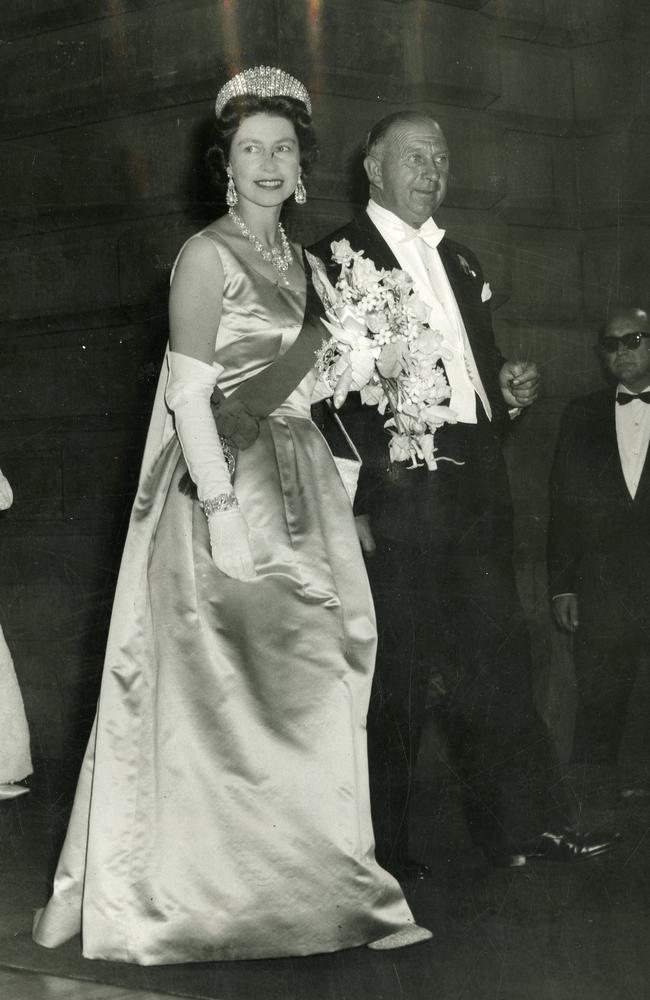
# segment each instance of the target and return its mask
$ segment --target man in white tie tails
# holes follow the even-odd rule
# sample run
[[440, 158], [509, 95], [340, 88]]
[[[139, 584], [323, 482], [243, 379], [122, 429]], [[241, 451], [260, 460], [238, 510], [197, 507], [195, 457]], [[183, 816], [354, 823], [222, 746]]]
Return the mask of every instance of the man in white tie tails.
[[[643, 655], [650, 656], [650, 460], [647, 453], [650, 436], [650, 318], [646, 308], [620, 307], [611, 313], [599, 339], [599, 350], [612, 386], [572, 401], [563, 414], [551, 480], [551, 515], [549, 531], [549, 582], [557, 626], [574, 634], [573, 651], [579, 702], [573, 746], [573, 762], [615, 768], [632, 690]], [[648, 787], [622, 787], [623, 795], [650, 794]]]
[[441, 333], [452, 357], [445, 364], [457, 424], [446, 424], [436, 433], [437, 455], [454, 461], [440, 461], [436, 471], [390, 463], [384, 417], [350, 393], [340, 415], [364, 462], [354, 508], [377, 609], [379, 645], [375, 684], [368, 717], [371, 790], [378, 860], [402, 879], [428, 877], [428, 865], [411, 857], [408, 839], [410, 793], [432, 671], [444, 678], [445, 698], [438, 710], [464, 794], [466, 819], [473, 838], [492, 863], [521, 866], [534, 856], [563, 861], [602, 853], [610, 844], [570, 829], [563, 786], [546, 728], [535, 711], [532, 694], [529, 639], [516, 589], [512, 557], [512, 507], [500, 440], [513, 415], [534, 401], [540, 380], [534, 363], [504, 360], [495, 343], [488, 301], [491, 293], [472, 251], [448, 239], [431, 217], [445, 198], [450, 156], [442, 128], [423, 111], [397, 112], [380, 121], [369, 133], [364, 164], [370, 185], [370, 200], [364, 213], [310, 249], [326, 263], [332, 280], [339, 273], [331, 258], [331, 240], [346, 239], [379, 267], [407, 270], [430, 311], [429, 325]]

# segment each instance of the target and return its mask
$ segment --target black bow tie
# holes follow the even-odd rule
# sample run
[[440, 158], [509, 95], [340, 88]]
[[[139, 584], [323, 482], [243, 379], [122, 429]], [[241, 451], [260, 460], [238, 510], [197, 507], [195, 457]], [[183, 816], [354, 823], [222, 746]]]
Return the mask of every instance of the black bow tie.
[[645, 403], [650, 404], [650, 390], [637, 394], [632, 394], [618, 391], [616, 398], [616, 402], [621, 405], [626, 405], [632, 400], [639, 399]]

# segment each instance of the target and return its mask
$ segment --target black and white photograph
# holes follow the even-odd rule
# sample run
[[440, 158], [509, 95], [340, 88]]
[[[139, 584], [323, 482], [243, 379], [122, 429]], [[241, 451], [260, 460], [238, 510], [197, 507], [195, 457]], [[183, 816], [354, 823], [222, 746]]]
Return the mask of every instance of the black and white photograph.
[[0, 0], [1, 139], [0, 222], [0, 997], [24, 1000], [640, 1000], [650, 985], [650, 438], [650, 8], [645, 0]]

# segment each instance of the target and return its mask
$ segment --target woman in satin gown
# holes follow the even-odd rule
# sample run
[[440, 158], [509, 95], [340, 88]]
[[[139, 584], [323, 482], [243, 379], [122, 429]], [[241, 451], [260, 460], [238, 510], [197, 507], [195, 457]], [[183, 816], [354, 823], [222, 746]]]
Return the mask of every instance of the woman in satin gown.
[[[13, 799], [28, 792], [28, 788], [17, 783], [32, 773], [29, 733], [23, 702], [10, 651], [0, 625], [0, 801]], [[0, 511], [9, 509], [13, 502], [13, 494], [9, 483], [0, 469]]]
[[[416, 925], [396, 881], [375, 862], [368, 790], [365, 723], [376, 640], [373, 610], [349, 500], [324, 440], [310, 419], [313, 371], [265, 421], [254, 444], [237, 455], [232, 494], [205, 495], [205, 471], [193, 448], [202, 434], [213, 454], [221, 449], [203, 419], [216, 376], [225, 396], [281, 358], [302, 329], [306, 280], [298, 249], [284, 244], [278, 218], [283, 201], [294, 193], [314, 143], [305, 103], [294, 97], [253, 95], [229, 99], [217, 122], [217, 148], [229, 173], [229, 202], [237, 198], [237, 212], [224, 216], [184, 244], [173, 270], [170, 303], [170, 349], [157, 396], [115, 599], [98, 711], [50, 901], [35, 921], [34, 940], [51, 948], [80, 932], [85, 957], [153, 964], [307, 955], [369, 943], [392, 948], [431, 936]], [[203, 385], [196, 431], [183, 407], [195, 387], [192, 371]], [[187, 490], [188, 467], [199, 493]]]

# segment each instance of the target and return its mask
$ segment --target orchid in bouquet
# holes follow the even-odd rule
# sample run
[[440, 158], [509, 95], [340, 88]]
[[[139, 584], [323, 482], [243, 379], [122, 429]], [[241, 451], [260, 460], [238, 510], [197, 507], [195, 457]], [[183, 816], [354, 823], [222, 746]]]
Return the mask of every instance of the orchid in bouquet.
[[347, 239], [331, 243], [333, 260], [340, 265], [340, 273], [334, 286], [329, 280], [323, 262], [307, 252], [314, 285], [325, 308], [327, 319], [323, 321], [332, 336], [317, 353], [317, 367], [322, 395], [334, 395], [335, 405], [339, 405], [350, 390], [359, 390], [363, 403], [377, 406], [381, 414], [389, 413], [385, 426], [390, 431], [389, 454], [392, 462], [410, 461], [410, 469], [425, 464], [431, 471], [437, 468], [434, 440], [435, 430], [446, 422], [455, 423], [456, 415], [445, 403], [451, 396], [442, 360], [451, 356], [443, 346], [441, 333], [431, 329], [426, 321], [428, 310], [415, 291], [411, 277], [400, 269], [380, 270], [360, 251], [353, 251]]

